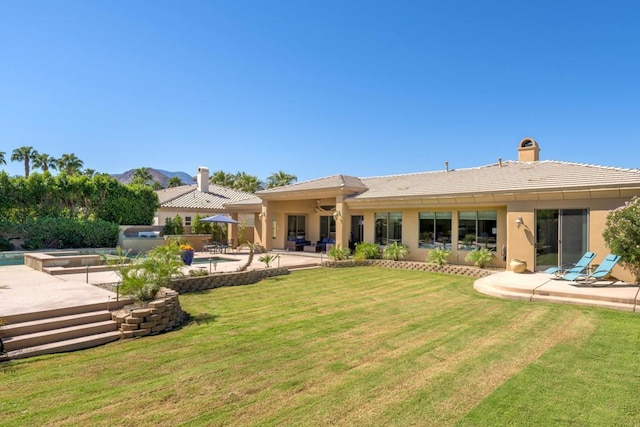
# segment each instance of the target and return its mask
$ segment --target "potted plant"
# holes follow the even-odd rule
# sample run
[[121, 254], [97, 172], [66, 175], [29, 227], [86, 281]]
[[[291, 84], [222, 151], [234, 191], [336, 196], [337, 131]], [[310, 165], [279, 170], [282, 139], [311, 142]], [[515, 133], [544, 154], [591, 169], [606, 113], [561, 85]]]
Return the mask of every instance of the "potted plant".
[[193, 246], [189, 244], [181, 244], [180, 247], [181, 254], [181, 258], [184, 264], [186, 265], [190, 265], [193, 261], [195, 253]]

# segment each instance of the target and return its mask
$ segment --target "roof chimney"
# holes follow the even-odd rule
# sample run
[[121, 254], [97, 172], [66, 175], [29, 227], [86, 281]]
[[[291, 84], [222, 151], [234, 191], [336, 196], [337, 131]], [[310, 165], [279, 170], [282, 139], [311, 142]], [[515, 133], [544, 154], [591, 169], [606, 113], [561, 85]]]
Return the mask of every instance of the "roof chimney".
[[197, 178], [197, 189], [202, 192], [208, 192], [209, 190], [209, 169], [206, 167], [200, 166], [202, 167], [198, 167]]
[[449, 165], [448, 161], [445, 161], [445, 166], [447, 173], [449, 170]]
[[540, 149], [536, 141], [532, 138], [527, 137], [522, 139], [519, 144], [518, 153], [518, 161], [525, 162], [532, 162], [539, 161], [539, 153]]

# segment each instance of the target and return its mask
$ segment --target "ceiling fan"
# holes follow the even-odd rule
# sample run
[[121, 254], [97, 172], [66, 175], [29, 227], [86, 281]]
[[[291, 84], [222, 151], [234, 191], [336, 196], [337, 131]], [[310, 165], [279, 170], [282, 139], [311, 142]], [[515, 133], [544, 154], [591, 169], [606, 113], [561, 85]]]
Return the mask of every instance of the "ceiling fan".
[[325, 205], [324, 206], [320, 205], [320, 200], [316, 200], [316, 207], [313, 209], [318, 213], [331, 212], [335, 210], [335, 206], [331, 206]]

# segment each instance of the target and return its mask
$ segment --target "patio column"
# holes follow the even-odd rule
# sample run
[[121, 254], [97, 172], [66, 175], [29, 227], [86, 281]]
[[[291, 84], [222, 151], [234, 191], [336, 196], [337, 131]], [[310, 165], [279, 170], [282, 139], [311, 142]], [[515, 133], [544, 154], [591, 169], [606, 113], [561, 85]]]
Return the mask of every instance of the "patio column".
[[344, 248], [348, 248], [349, 240], [349, 217], [350, 219], [348, 208], [344, 202], [344, 197], [341, 195], [336, 197], [336, 210], [334, 214], [334, 218], [336, 223], [336, 247]]

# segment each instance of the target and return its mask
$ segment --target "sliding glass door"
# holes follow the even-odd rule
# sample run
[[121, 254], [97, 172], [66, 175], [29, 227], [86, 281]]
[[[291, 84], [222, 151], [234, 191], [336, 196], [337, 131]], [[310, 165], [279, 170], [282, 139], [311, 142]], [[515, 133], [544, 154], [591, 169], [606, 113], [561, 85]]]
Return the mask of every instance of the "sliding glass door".
[[588, 249], [588, 211], [584, 209], [566, 209], [560, 210], [547, 209], [543, 210], [536, 210], [536, 271], [541, 271], [547, 268], [565, 264], [577, 262]]

